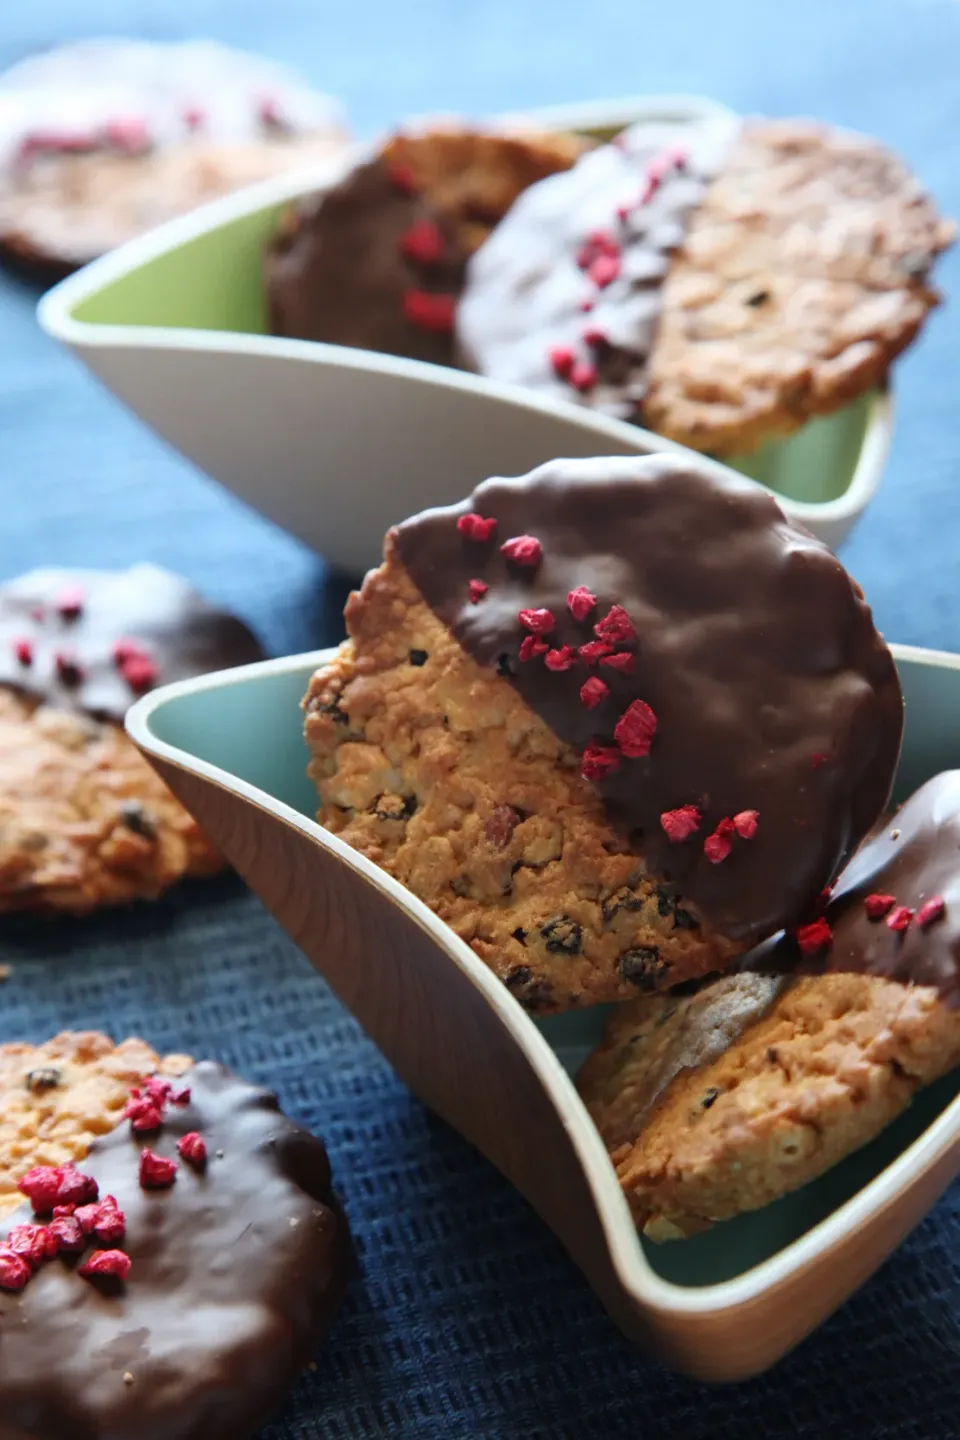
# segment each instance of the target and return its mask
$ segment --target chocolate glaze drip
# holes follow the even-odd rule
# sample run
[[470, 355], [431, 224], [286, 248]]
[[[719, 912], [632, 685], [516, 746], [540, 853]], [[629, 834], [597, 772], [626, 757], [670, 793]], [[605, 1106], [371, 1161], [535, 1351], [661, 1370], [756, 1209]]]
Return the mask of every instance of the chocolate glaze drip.
[[[265, 653], [253, 634], [240, 620], [212, 606], [183, 579], [154, 565], [142, 564], [121, 572], [39, 569], [0, 586], [0, 684], [15, 687], [54, 706], [120, 722], [140, 691], [130, 686], [114, 659], [114, 646], [122, 639], [134, 640], [152, 658], [157, 670], [155, 686], [263, 659]], [[82, 604], [78, 614], [61, 614], [56, 606], [75, 591]], [[22, 640], [29, 644], [30, 664], [18, 659], [17, 647]], [[78, 668], [58, 668], [57, 656], [72, 662]]]
[[[960, 1005], [960, 770], [942, 773], [922, 786], [879, 831], [862, 845], [839, 879], [825, 914], [833, 933], [833, 942], [817, 961], [801, 959], [794, 939], [785, 936], [773, 952], [773, 962], [807, 973], [856, 972], [939, 989], [946, 1003]], [[945, 900], [944, 914], [923, 930], [914, 923], [902, 934], [890, 930], [883, 919], [870, 920], [862, 902], [871, 894], [894, 895], [896, 903], [917, 911], [925, 901], [939, 895]]]
[[[681, 245], [690, 220], [711, 178], [717, 173], [733, 135], [731, 122], [712, 121], [695, 126], [639, 124], [627, 130], [613, 143], [586, 153], [572, 169], [536, 184], [524, 193], [470, 262], [457, 320], [458, 351], [465, 367], [500, 381], [516, 383], [570, 402], [578, 402], [620, 418], [637, 419], [646, 390], [646, 372], [661, 309], [661, 292], [673, 251]], [[606, 285], [591, 282], [583, 250], [597, 234], [611, 238], [619, 258], [619, 273]], [[550, 353], [557, 348], [572, 352], [576, 361], [596, 366], [597, 378], [592, 389], [579, 389], [553, 367]], [[641, 204], [648, 167], [670, 147], [683, 147], [684, 164], [667, 170], [652, 196]], [[605, 338], [587, 341], [589, 331]]]
[[[339, 185], [305, 204], [288, 219], [264, 260], [271, 334], [362, 348], [447, 365], [453, 364], [453, 329], [437, 332], [414, 323], [404, 315], [404, 296], [411, 290], [458, 297], [462, 286], [465, 258], [459, 248], [451, 222], [420, 193], [410, 194], [391, 179], [390, 165], [379, 158], [353, 169]], [[422, 263], [408, 257], [400, 250], [400, 241], [417, 223], [437, 226], [446, 248], [436, 263]]]
[[[101, 1194], [113, 1194], [127, 1217], [127, 1237], [122, 1247], [133, 1260], [128, 1282], [90, 1282], [60, 1258], [42, 1266], [19, 1296], [0, 1292], [0, 1440], [242, 1440], [262, 1424], [296, 1377], [332, 1318], [343, 1290], [348, 1252], [347, 1230], [332, 1197], [328, 1164], [323, 1144], [280, 1113], [275, 1097], [207, 1061], [182, 1077], [192, 1092], [189, 1106], [169, 1106], [163, 1131], [146, 1139], [152, 1151], [176, 1160], [176, 1139], [194, 1129], [204, 1134], [210, 1156], [203, 1174], [182, 1162], [172, 1189], [144, 1191], [137, 1180], [140, 1143], [126, 1123], [93, 1146], [81, 1169], [97, 1178]], [[0, 1237], [32, 1217], [27, 1205], [0, 1223]]]
[[[659, 721], [649, 757], [623, 760], [617, 772], [598, 784], [612, 823], [640, 847], [652, 872], [669, 880], [722, 932], [749, 945], [800, 919], [880, 815], [890, 792], [902, 731], [902, 700], [895, 666], [859, 590], [827, 547], [787, 521], [772, 497], [745, 481], [724, 480], [672, 456], [553, 462], [520, 479], [489, 479], [459, 506], [427, 511], [392, 531], [391, 544], [426, 602], [476, 661], [502, 674], [560, 738], [580, 750], [593, 738], [612, 745], [615, 723], [635, 698], [651, 705]], [[634, 674], [579, 663], [563, 673], [551, 672], [541, 658], [520, 662], [520, 608], [548, 608], [557, 619], [550, 645], [578, 647], [594, 638], [592, 626], [615, 604], [624, 607], [638, 634]], [[730, 857], [715, 866], [704, 856], [703, 841], [721, 819], [752, 808], [760, 813], [754, 840], [734, 839]], [[705, 821], [692, 839], [672, 844], [660, 827], [660, 813], [690, 804], [700, 806]], [[542, 541], [543, 560], [534, 570], [506, 561], [499, 544], [524, 533]], [[497, 538], [480, 544], [458, 533], [457, 519], [470, 511], [498, 519]], [[584, 584], [599, 601], [588, 620], [576, 622], [565, 605], [568, 591]], [[580, 687], [593, 674], [610, 686], [609, 697], [591, 711], [580, 700]], [[467, 599], [471, 577], [491, 587], [478, 605]]]

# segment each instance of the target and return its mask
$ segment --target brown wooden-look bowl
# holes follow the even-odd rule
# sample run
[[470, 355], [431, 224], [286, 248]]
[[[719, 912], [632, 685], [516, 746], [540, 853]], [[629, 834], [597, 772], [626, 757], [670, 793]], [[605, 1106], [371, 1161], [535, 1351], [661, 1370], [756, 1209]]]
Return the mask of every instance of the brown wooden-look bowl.
[[[761, 1372], [805, 1336], [871, 1274], [932, 1205], [960, 1167], [960, 1071], [931, 1088], [883, 1135], [820, 1180], [760, 1211], [717, 1226], [706, 1235], [658, 1247], [638, 1238], [606, 1152], [568, 1075], [600, 1036], [604, 1007], [535, 1023], [460, 939], [412, 894], [313, 820], [316, 798], [307, 777], [299, 700], [326, 651], [263, 663], [159, 689], [133, 706], [126, 724], [135, 741], [368, 1032], [411, 1090], [466, 1137], [517, 1186], [557, 1234], [619, 1326], [632, 1340], [692, 1377], [733, 1381]], [[901, 797], [939, 770], [960, 766], [960, 658], [895, 646], [907, 703], [907, 729], [898, 782]]]

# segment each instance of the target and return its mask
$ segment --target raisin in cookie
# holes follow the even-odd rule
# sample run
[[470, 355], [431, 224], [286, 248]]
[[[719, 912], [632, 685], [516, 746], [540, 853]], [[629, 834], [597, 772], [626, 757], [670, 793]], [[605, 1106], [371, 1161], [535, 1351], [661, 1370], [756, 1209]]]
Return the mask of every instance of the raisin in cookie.
[[162, 1063], [142, 1041], [130, 1040], [115, 1048], [104, 1035], [64, 1035], [41, 1047], [0, 1046], [0, 1177], [15, 1187], [16, 1207], [0, 1205], [0, 1429], [23, 1440], [73, 1440], [79, 1434], [118, 1437], [200, 1435], [216, 1440], [237, 1440], [258, 1431], [302, 1369], [335, 1313], [344, 1288], [349, 1251], [346, 1225], [333, 1194], [328, 1160], [322, 1143], [280, 1112], [276, 1097], [213, 1063], [172, 1056]]
[[144, 565], [120, 572], [38, 570], [0, 586], [0, 911], [32, 910], [80, 914], [104, 905], [157, 896], [184, 875], [209, 875], [223, 868], [223, 861], [196, 824], [146, 762], [120, 727], [129, 704], [152, 685], [262, 658], [256, 637], [239, 620], [207, 604], [184, 580], [156, 567]]
[[883, 381], [894, 358], [913, 340], [938, 298], [929, 277], [934, 260], [953, 240], [954, 226], [940, 218], [918, 182], [890, 152], [871, 139], [806, 122], [710, 120], [691, 127], [638, 125], [580, 159], [572, 170], [529, 188], [471, 261], [457, 320], [460, 360], [470, 369], [641, 424], [692, 448], [720, 455], [746, 452], [844, 404]]
[[651, 997], [615, 1011], [603, 1042], [580, 1071], [579, 1088], [609, 1149], [638, 1224], [654, 1239], [695, 1233], [720, 1220], [757, 1208], [814, 1178], [868, 1141], [907, 1107], [915, 1092], [960, 1062], [960, 869], [960, 772], [949, 772], [924, 785], [885, 827], [864, 844], [841, 878], [821, 917], [807, 922], [752, 962], [758, 972], [726, 976], [691, 995]]
[[453, 316], [463, 283], [465, 262], [524, 188], [570, 165], [587, 143], [572, 136], [502, 134], [465, 129], [433, 128], [422, 133], [397, 133], [369, 160], [358, 165], [323, 195], [304, 201], [287, 212], [263, 262], [271, 333], [368, 349], [443, 364], [453, 364]]
[[903, 708], [894, 665], [855, 584], [825, 547], [788, 523], [771, 497], [745, 482], [721, 479], [670, 457], [554, 462], [518, 480], [488, 480], [463, 504], [415, 516], [387, 536], [385, 561], [347, 605], [348, 643], [313, 676], [306, 699], [306, 735], [324, 823], [427, 901], [532, 1010], [557, 1010], [657, 989], [725, 967], [752, 945], [802, 916], [886, 804], [899, 747]]

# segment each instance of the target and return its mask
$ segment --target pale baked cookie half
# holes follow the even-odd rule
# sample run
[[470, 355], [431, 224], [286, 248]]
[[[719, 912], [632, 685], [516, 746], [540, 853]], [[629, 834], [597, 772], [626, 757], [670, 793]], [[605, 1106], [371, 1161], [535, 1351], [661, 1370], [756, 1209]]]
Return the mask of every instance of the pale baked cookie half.
[[470, 262], [457, 317], [458, 355], [465, 367], [640, 424], [694, 449], [718, 455], [742, 453], [792, 431], [813, 416], [829, 413], [883, 381], [894, 358], [913, 340], [938, 298], [931, 279], [932, 263], [953, 240], [954, 226], [941, 218], [917, 179], [880, 142], [806, 121], [750, 120], [735, 128], [723, 120], [657, 132], [641, 124], [581, 158], [571, 170], [528, 189]]
[[654, 1240], [684, 1236], [767, 1203], [815, 1178], [874, 1137], [908, 1106], [917, 1091], [960, 1063], [960, 772], [950, 772], [926, 784], [881, 832], [861, 847], [823, 913], [755, 962], [759, 971], [724, 976], [687, 995], [648, 997], [613, 1012], [604, 1040], [580, 1071], [578, 1086], [610, 1153], [638, 1224]]

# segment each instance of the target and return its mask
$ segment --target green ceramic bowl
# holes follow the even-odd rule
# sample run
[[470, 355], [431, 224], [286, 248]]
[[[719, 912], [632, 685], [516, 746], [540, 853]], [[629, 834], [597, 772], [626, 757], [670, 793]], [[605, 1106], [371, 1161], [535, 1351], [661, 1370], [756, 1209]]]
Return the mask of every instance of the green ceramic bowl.
[[[260, 256], [288, 202], [335, 182], [361, 153], [352, 150], [308, 174], [283, 177], [211, 204], [107, 256], [50, 291], [39, 306], [41, 324], [76, 353], [106, 385], [155, 431], [239, 497], [347, 570], [358, 571], [377, 561], [388, 525], [426, 507], [456, 500], [490, 474], [518, 474], [557, 456], [646, 453], [678, 448], [644, 430], [461, 372], [340, 347], [267, 336]], [[885, 461], [892, 422], [889, 396], [873, 392], [832, 417], [811, 422], [795, 435], [733, 466], [777, 492], [789, 513], [835, 547], [872, 499]], [[665, 97], [539, 113], [538, 123], [605, 135], [629, 123], [692, 122], [708, 115], [735, 125], [732, 113], [702, 98]]]

